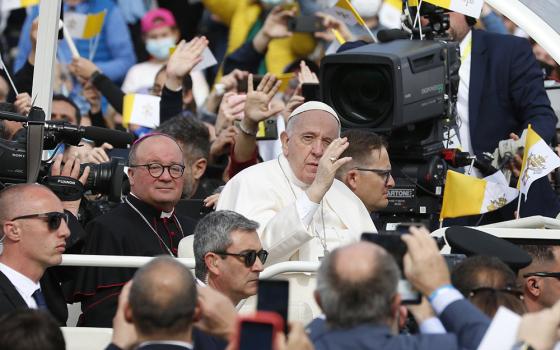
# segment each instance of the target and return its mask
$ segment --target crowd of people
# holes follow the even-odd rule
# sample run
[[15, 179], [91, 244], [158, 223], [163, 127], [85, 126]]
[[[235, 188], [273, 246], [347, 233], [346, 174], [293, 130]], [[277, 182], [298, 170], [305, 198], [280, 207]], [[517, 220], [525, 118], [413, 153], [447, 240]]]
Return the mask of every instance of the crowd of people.
[[[85, 138], [50, 151], [49, 177], [70, 180], [84, 192], [75, 197], [44, 184], [11, 184], [0, 191], [0, 349], [65, 349], [59, 327], [68, 324], [67, 304], [80, 303], [79, 327], [113, 327], [112, 343], [106, 349], [238, 349], [238, 312], [245, 300], [257, 294], [260, 273], [269, 265], [287, 261], [320, 262], [314, 296], [322, 314], [307, 325], [290, 322], [289, 333], [276, 335], [273, 349], [477, 349], [503, 306], [520, 315], [519, 329], [513, 332], [516, 349], [552, 349], [560, 340], [560, 244], [527, 242], [515, 251], [527, 261], [512, 260], [496, 251], [492, 257], [469, 250], [467, 258], [449, 267], [427, 229], [413, 226], [401, 238], [407, 251], [401, 262], [382, 247], [360, 239], [363, 232], [381, 232], [377, 214], [389, 205], [389, 191], [395, 186], [388, 139], [368, 129], [348, 128], [336, 107], [304, 97], [303, 87], [337, 83], [319, 81], [321, 59], [332, 52], [369, 44], [380, 30], [392, 28], [380, 11], [389, 1], [351, 0], [369, 28], [349, 24], [328, 14], [328, 0], [205, 0], [199, 1], [63, 0], [62, 19], [104, 12], [102, 30], [93, 38], [73, 38], [79, 55], [73, 54], [68, 40], [58, 40], [54, 88], [50, 117], [53, 122], [118, 130], [134, 136], [129, 149]], [[461, 57], [455, 135], [444, 143], [476, 155], [493, 152], [501, 140], [516, 138], [530, 124], [547, 143], [555, 142], [557, 119], [545, 91], [543, 80], [560, 80], [560, 67], [540, 46], [486, 4], [479, 20], [451, 11], [449, 37], [460, 44]], [[1, 14], [3, 61], [14, 65], [0, 76], [0, 110], [27, 116], [33, 108], [33, 78], [40, 21], [38, 5]], [[122, 155], [126, 157], [126, 178], [121, 202], [107, 202], [105, 195], [83, 191], [95, 166]], [[74, 254], [157, 257], [140, 269], [60, 266], [63, 254]], [[533, 184], [519, 215], [556, 217], [560, 212], [560, 200], [545, 176]], [[124, 115], [129, 94], [158, 96], [159, 124], [154, 127], [133, 123]], [[23, 123], [0, 119], [1, 142], [24, 145], [28, 136]], [[316, 15], [322, 26], [315, 32], [292, 32], [291, 19], [301, 15]], [[399, 287], [403, 277], [423, 296], [420, 305], [404, 305]], [[173, 258], [180, 256], [180, 244], [193, 251], [195, 275]], [[515, 209], [511, 204], [481, 219], [496, 221], [513, 219]], [[218, 63], [199, 70], [198, 65], [207, 61], [210, 52]], [[482, 220], [471, 217], [454, 222], [469, 226]], [[185, 204], [199, 204], [194, 212], [180, 209]], [[519, 159], [515, 156], [510, 165], [515, 174]], [[262, 138], [272, 128], [276, 137]]]

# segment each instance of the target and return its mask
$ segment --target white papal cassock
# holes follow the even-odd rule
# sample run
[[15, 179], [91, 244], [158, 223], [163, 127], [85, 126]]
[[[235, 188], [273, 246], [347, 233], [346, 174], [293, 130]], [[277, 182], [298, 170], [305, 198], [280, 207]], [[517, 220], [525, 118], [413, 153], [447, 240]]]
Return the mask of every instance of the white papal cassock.
[[295, 177], [286, 158], [282, 154], [279, 158], [249, 167], [235, 176], [227, 183], [220, 196], [216, 210], [233, 210], [260, 224], [258, 231], [264, 248], [270, 252], [267, 265], [288, 260], [316, 261], [325, 254], [325, 246], [329, 252], [340, 245], [358, 241], [362, 232], [377, 232], [375, 227], [367, 210], [359, 198], [341, 182], [335, 179], [333, 184], [319, 205], [310, 201], [304, 191], [309, 187]]

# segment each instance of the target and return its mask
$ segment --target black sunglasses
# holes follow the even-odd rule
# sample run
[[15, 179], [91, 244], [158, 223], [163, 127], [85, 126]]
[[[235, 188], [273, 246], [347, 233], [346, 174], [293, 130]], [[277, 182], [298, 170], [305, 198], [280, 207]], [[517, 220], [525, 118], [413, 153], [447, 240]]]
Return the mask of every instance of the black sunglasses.
[[495, 293], [504, 293], [513, 295], [519, 299], [521, 300], [525, 299], [522, 291], [518, 289], [514, 288], [508, 286], [508, 287], [503, 288], [481, 287], [475, 288], [469, 291], [468, 296], [469, 298], [473, 297], [477, 294], [482, 292], [482, 293], [486, 292]]
[[523, 275], [524, 278], [532, 276], [543, 277], [550, 277], [560, 279], [560, 272], [533, 272], [531, 273], [527, 273]]
[[49, 212], [47, 213], [33, 214], [21, 216], [14, 218], [9, 221], [13, 221], [21, 219], [42, 218], [46, 218], [47, 220], [49, 230], [55, 230], [59, 228], [63, 219], [68, 224], [68, 214], [64, 212]]
[[219, 255], [229, 256], [244, 257], [244, 263], [246, 267], [252, 267], [256, 261], [257, 256], [259, 258], [262, 264], [265, 264], [269, 253], [266, 250], [262, 249], [258, 252], [255, 250], [250, 250], [239, 253], [217, 252], [213, 252]]

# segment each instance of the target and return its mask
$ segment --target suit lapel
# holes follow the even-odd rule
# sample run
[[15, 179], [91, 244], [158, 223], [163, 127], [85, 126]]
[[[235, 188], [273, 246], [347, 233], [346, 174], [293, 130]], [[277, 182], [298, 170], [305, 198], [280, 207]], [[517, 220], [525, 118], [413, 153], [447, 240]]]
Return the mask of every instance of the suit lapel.
[[479, 30], [472, 30], [472, 39], [471, 64], [470, 71], [469, 94], [469, 114], [470, 134], [471, 140], [474, 140], [473, 135], [476, 129], [476, 125], [479, 119], [479, 114], [481, 101], [487, 61], [485, 36], [483, 32]]
[[28, 306], [15, 287], [5, 275], [0, 271], [0, 289], [6, 297], [7, 301], [13, 305], [14, 309], [19, 308], [27, 308]]

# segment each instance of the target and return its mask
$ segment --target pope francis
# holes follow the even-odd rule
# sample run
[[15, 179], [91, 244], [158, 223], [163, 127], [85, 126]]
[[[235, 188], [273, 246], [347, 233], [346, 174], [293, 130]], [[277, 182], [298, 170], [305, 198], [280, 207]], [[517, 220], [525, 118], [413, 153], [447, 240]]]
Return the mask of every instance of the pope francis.
[[283, 153], [276, 159], [255, 165], [244, 170], [235, 176], [227, 183], [220, 196], [216, 210], [230, 209], [260, 223], [258, 231], [264, 248], [269, 252], [268, 264], [291, 260], [316, 261], [340, 245], [358, 241], [362, 232], [377, 232], [366, 208], [357, 196], [342, 183], [334, 178], [337, 169], [352, 159], [348, 157], [338, 158], [349, 145], [346, 138], [340, 138], [340, 121], [335, 111], [329, 106], [321, 102], [311, 101], [303, 104], [294, 110], [289, 116], [285, 130], [281, 135]]

